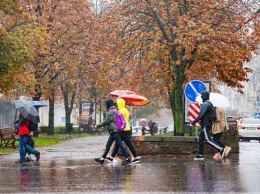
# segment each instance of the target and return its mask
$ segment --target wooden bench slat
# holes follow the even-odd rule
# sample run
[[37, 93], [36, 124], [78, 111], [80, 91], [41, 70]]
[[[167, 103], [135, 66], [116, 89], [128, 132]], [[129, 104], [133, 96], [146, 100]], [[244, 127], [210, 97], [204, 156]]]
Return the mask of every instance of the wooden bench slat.
[[0, 142], [0, 146], [5, 145], [6, 148], [9, 144], [10, 145], [15, 149], [15, 141], [20, 140], [17, 137], [15, 130], [12, 127], [8, 126], [3, 126], [5, 127], [0, 127], [0, 137], [1, 141]]

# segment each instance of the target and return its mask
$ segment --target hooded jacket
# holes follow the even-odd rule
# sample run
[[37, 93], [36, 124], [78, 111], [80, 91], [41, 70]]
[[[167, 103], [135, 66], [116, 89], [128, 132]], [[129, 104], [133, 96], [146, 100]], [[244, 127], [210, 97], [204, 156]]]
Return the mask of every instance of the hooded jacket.
[[203, 103], [200, 110], [198, 117], [194, 119], [191, 123], [193, 126], [196, 123], [200, 120], [201, 120], [201, 126], [203, 127], [212, 126], [212, 118], [211, 113], [212, 115], [212, 105], [210, 101], [209, 100], [209, 92], [205, 91], [204, 90], [201, 94], [201, 97], [203, 101]]
[[109, 133], [118, 132], [119, 132], [116, 126], [116, 114], [113, 114], [115, 113], [109, 111], [109, 110], [116, 109], [112, 100], [107, 100], [105, 103], [106, 107], [108, 111], [107, 115], [103, 122], [99, 123], [101, 124], [96, 125], [97, 128], [99, 128], [103, 126], [107, 126], [107, 129]]
[[129, 112], [126, 108], [126, 103], [124, 99], [120, 98], [119, 99], [118, 97], [117, 102], [118, 111], [123, 115], [126, 122], [126, 126], [124, 130], [125, 131], [130, 131], [129, 116]]

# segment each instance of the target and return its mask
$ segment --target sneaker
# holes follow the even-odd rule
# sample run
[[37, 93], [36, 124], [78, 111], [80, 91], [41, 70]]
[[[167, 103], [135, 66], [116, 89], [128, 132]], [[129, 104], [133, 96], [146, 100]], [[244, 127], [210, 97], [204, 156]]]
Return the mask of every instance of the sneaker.
[[103, 160], [100, 158], [95, 158], [94, 160], [102, 165], [103, 165], [104, 162], [104, 158]]
[[212, 157], [217, 160], [219, 159], [223, 159], [222, 158], [220, 154], [216, 154]]
[[31, 157], [26, 157], [25, 160], [27, 162], [34, 161]]
[[122, 165], [126, 165], [131, 164], [131, 158], [129, 158], [125, 160], [122, 162]]
[[122, 162], [122, 160], [118, 157], [114, 157], [113, 160], [113, 162]]
[[135, 159], [133, 159], [131, 163], [134, 163], [132, 164], [137, 163], [141, 161], [137, 158]]
[[226, 149], [227, 148], [223, 148], [223, 150], [219, 153], [221, 153], [221, 157], [224, 158], [225, 157]]
[[34, 156], [36, 157], [36, 161], [39, 161], [40, 157], [40, 152], [39, 152]]
[[113, 162], [113, 159], [109, 157], [104, 158], [109, 162]]
[[116, 163], [117, 163], [121, 162], [113, 158], [113, 161], [111, 162]]
[[231, 150], [231, 147], [226, 147], [225, 156], [226, 158]]
[[194, 160], [204, 160], [204, 155], [200, 154], [195, 157], [194, 156]]
[[18, 160], [14, 162], [17, 163], [22, 163], [22, 164], [26, 162], [20, 159]]

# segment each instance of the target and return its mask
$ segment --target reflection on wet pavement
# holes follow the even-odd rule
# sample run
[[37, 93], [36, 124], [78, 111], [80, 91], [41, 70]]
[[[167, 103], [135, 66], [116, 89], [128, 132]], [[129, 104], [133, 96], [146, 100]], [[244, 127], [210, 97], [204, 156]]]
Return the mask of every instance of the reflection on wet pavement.
[[249, 193], [258, 193], [260, 190], [260, 166], [259, 143], [242, 143], [241, 154], [231, 154], [227, 159], [216, 161], [210, 155], [206, 155], [205, 161], [193, 161], [193, 155], [176, 155], [169, 157], [161, 157], [151, 156], [142, 158], [140, 163], [124, 166], [119, 163], [111, 163], [105, 162], [103, 166], [97, 163], [92, 159], [79, 159], [75, 160], [57, 159], [51, 159], [28, 163], [25, 165], [15, 164], [13, 161], [0, 159], [0, 193], [37, 192], [134, 192], [145, 192], [149, 193], [156, 192], [186, 192], [190, 193], [195, 192], [222, 193], [226, 192]]

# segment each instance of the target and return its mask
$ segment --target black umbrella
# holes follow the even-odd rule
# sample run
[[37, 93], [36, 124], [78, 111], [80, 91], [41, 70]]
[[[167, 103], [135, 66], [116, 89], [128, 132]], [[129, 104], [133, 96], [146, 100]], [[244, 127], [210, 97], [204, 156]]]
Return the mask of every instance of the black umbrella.
[[23, 115], [25, 119], [27, 119], [36, 124], [40, 122], [39, 115], [36, 108], [28, 101], [18, 100], [15, 101], [15, 106], [18, 111]]

